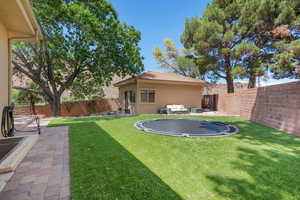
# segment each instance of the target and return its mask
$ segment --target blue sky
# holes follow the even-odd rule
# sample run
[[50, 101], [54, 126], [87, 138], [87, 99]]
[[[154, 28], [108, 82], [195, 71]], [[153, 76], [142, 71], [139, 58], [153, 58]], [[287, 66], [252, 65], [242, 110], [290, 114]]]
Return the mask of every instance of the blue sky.
[[140, 43], [142, 56], [145, 58], [144, 62], [145, 70], [153, 70], [157, 71], [157, 64], [152, 55], [152, 51], [155, 46], [162, 46], [164, 38], [170, 38], [181, 48], [180, 37], [184, 29], [184, 23], [186, 18], [196, 16], [201, 16], [201, 15], [207, 4], [211, 0], [151, 0], [109, 0], [117, 11], [122, 22], [132, 25], [141, 32], [142, 39]]
[[[141, 53], [144, 58], [145, 70], [161, 71], [156, 67], [158, 66], [152, 54], [153, 49], [158, 46], [162, 47], [163, 41], [166, 38], [171, 38], [178, 47], [182, 47], [180, 40], [180, 36], [183, 32], [185, 19], [190, 17], [201, 16], [206, 6], [211, 0], [109, 0], [117, 11], [122, 22], [132, 25], [141, 32], [142, 39], [140, 43]], [[263, 85], [268, 85], [291, 81], [290, 79], [283, 79], [278, 81], [271, 79], [266, 82], [262, 82]]]

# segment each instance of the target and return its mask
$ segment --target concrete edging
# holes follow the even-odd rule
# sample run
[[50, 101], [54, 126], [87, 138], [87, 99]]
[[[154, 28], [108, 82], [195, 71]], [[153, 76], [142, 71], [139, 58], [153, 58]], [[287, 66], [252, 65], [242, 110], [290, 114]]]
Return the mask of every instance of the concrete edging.
[[24, 140], [14, 148], [10, 154], [0, 163], [0, 173], [6, 173], [14, 171], [21, 162], [25, 157], [30, 150], [37, 141], [39, 137], [39, 135], [35, 134], [37, 135], [20, 136], [25, 138], [24, 139]]

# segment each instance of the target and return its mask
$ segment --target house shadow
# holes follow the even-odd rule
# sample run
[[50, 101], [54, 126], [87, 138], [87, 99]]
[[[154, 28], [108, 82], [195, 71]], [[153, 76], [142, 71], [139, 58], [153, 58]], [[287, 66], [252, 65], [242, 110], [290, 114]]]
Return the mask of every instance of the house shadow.
[[[68, 125], [70, 129], [70, 144], [71, 188], [73, 199], [100, 199], [104, 200], [119, 199], [130, 200], [134, 199], [139, 200], [148, 200], [158, 199], [171, 200], [182, 199], [176, 192], [165, 183], [145, 165], [112, 137], [94, 121], [98, 118], [92, 119], [88, 119], [72, 120], [73, 124], [67, 122], [60, 125]], [[105, 118], [105, 120], [113, 120], [117, 118]]]

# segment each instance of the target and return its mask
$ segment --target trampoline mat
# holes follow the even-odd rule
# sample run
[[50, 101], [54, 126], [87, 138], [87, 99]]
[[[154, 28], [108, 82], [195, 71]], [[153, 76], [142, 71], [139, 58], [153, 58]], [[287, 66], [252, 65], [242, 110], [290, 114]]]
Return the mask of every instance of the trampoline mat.
[[238, 132], [238, 129], [234, 126], [230, 124], [215, 121], [203, 120], [199, 119], [177, 118], [172, 119], [153, 119], [140, 121], [135, 124], [135, 127], [143, 131], [151, 133], [158, 134], [174, 136], [197, 137], [210, 137], [225, 136], [234, 134]]

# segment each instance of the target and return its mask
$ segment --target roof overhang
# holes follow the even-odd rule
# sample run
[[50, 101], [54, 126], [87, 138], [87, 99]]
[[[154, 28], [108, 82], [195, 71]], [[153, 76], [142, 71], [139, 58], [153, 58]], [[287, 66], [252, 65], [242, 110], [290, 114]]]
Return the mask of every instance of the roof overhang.
[[115, 87], [119, 87], [124, 85], [133, 84], [137, 82], [136, 77], [132, 77], [134, 78], [128, 78], [130, 79], [123, 80], [114, 84]]
[[30, 2], [27, 0], [0, 0], [0, 22], [7, 28], [8, 32], [9, 39], [18, 40], [24, 40], [32, 42], [38, 41], [42, 39], [42, 33], [39, 25], [34, 15]]
[[207, 84], [208, 83], [200, 81], [198, 82], [192, 82], [178, 81], [162, 80], [154, 79], [156, 80], [147, 79], [143, 79], [134, 77], [134, 78], [127, 79], [119, 82], [113, 85], [116, 87], [124, 86], [125, 85], [134, 84], [138, 82], [139, 83], [144, 83], [167, 84], [181, 85], [198, 86], [203, 86]]
[[194, 81], [196, 82], [184, 81], [174, 81], [166, 80], [162, 80], [154, 79], [156, 80], [146, 79], [137, 79], [137, 82], [142, 83], [150, 83], [163, 84], [167, 84], [182, 85], [197, 86], [201, 86], [205, 85], [205, 82], [198, 82]]

